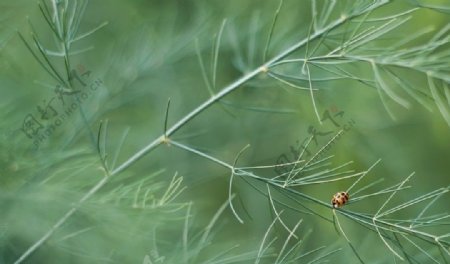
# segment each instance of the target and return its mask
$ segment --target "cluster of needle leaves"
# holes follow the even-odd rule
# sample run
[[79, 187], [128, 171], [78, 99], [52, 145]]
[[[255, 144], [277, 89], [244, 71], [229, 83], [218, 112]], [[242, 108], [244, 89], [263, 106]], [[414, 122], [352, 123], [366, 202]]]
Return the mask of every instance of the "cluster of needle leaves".
[[[411, 1], [410, 8], [399, 13], [380, 13], [376, 11], [392, 4], [389, 0], [365, 1], [311, 1], [311, 20], [303, 26], [304, 36], [281, 48], [277, 36], [277, 23], [283, 13], [284, 2], [280, 0], [268, 27], [266, 40], [260, 50], [262, 63], [258, 64], [252, 58], [235, 60], [236, 67], [243, 75], [222, 88], [218, 80], [220, 64], [219, 55], [228, 25], [231, 38], [236, 30], [224, 19], [212, 44], [211, 67], [207, 67], [198, 41], [193, 52], [197, 55], [200, 71], [210, 97], [170, 126], [170, 99], [164, 116], [163, 133], [120, 163], [120, 155], [129, 133], [128, 128], [118, 140], [114, 152], [107, 150], [110, 127], [107, 122], [95, 122], [101, 124], [98, 133], [93, 132], [91, 121], [85, 117], [85, 109], [80, 106], [80, 113], [92, 143], [90, 150], [96, 156], [88, 155], [89, 150], [75, 151], [66, 157], [85, 157], [75, 161], [55, 163], [56, 169], [38, 185], [74, 187], [79, 191], [73, 195], [77, 201], [36, 240], [17, 256], [16, 263], [22, 263], [48, 243], [74, 257], [107, 261], [120, 259], [128, 261], [137, 259], [149, 263], [222, 263], [250, 262], [291, 263], [302, 261], [309, 263], [320, 263], [334, 258], [347, 244], [357, 260], [364, 263], [368, 260], [347, 230], [357, 227], [372, 232], [389, 256], [412, 263], [445, 263], [449, 260], [450, 234], [445, 231], [450, 216], [448, 212], [436, 213], [431, 208], [448, 195], [449, 185], [423, 194], [411, 193], [406, 201], [399, 194], [410, 189], [411, 174], [402, 181], [387, 187], [380, 187], [381, 179], [376, 180], [371, 174], [378, 161], [366, 170], [357, 172], [350, 168], [352, 161], [336, 166], [332, 162], [333, 155], [323, 155], [326, 148], [340, 135], [341, 131], [311, 157], [305, 158], [304, 153], [313, 139], [309, 140], [294, 162], [284, 164], [257, 166], [238, 166], [241, 155], [245, 155], [244, 148], [232, 162], [227, 162], [181, 140], [174, 140], [173, 135], [214, 104], [233, 107], [233, 103], [221, 99], [247, 84], [259, 85], [258, 78], [262, 76], [287, 89], [298, 90], [310, 98], [311, 106], [320, 123], [320, 106], [316, 101], [316, 95], [320, 90], [320, 83], [331, 83], [343, 80], [354, 81], [377, 91], [382, 103], [393, 119], [392, 102], [410, 109], [412, 99], [430, 110], [435, 106], [450, 126], [450, 72], [449, 25], [437, 31], [427, 27], [406, 38], [394, 38], [389, 48], [376, 45], [380, 39], [389, 39], [419, 11], [426, 9], [443, 13], [449, 12], [446, 7], [433, 6]], [[167, 175], [161, 171], [148, 175], [134, 175], [129, 168], [149, 153], [165, 145], [182, 150], [210, 161], [230, 171], [227, 200], [203, 229], [192, 225], [194, 211], [190, 202], [176, 203], [184, 190], [181, 177], [176, 174], [168, 184], [157, 183], [156, 176]], [[91, 51], [92, 47], [73, 49], [74, 44], [93, 36], [100, 29], [106, 26], [106, 22], [83, 33], [78, 32], [89, 1], [45, 0], [37, 4], [41, 14], [53, 37], [52, 45], [43, 40], [30, 21], [31, 36], [19, 33], [20, 39], [52, 81], [56, 81], [65, 92], [77, 94], [78, 89], [74, 83], [72, 57]], [[252, 251], [234, 253], [238, 245], [223, 245], [218, 249], [211, 249], [213, 229], [229, 207], [238, 222], [245, 224], [244, 218], [234, 204], [235, 196], [233, 189], [237, 179], [249, 185], [256, 192], [267, 198], [273, 218], [258, 248]], [[347, 243], [336, 247], [329, 245], [308, 249], [298, 248], [305, 243], [305, 233], [298, 230], [309, 222], [300, 220], [292, 226], [284, 217], [286, 211], [292, 211], [301, 216], [317, 218], [334, 227]], [[310, 186], [318, 185], [325, 186], [353, 180], [346, 190], [352, 198], [344, 208], [333, 208], [330, 203], [305, 192]], [[110, 239], [123, 240], [106, 256], [89, 256], [89, 248], [103, 235], [112, 233], [110, 229], [117, 229]], [[428, 85], [420, 88], [403, 76], [405, 71], [417, 73]], [[177, 232], [181, 222], [180, 242], [166, 241], [157, 234], [164, 232]], [[144, 246], [140, 256], [127, 256], [128, 243], [136, 244], [136, 239]], [[352, 206], [359, 204], [374, 204], [372, 198], [383, 202], [379, 205], [368, 207], [364, 210], [353, 210]], [[426, 43], [411, 47], [408, 42], [428, 36], [432, 31], [433, 35]], [[272, 171], [277, 167], [286, 167], [288, 172], [271, 176], [260, 171]], [[134, 218], [137, 226], [130, 228], [120, 223], [125, 216]], [[73, 176], [87, 172], [101, 176], [74, 180]], [[407, 211], [408, 218], [395, 217], [401, 211]], [[362, 74], [359, 68], [368, 68], [371, 74]], [[280, 225], [286, 232], [276, 232], [275, 225]], [[242, 54], [238, 45], [234, 45], [236, 54]], [[247, 56], [253, 56], [259, 50], [253, 49]], [[150, 223], [141, 219], [152, 216]], [[92, 241], [80, 247], [82, 241]], [[306, 233], [317, 234], [317, 230]]]

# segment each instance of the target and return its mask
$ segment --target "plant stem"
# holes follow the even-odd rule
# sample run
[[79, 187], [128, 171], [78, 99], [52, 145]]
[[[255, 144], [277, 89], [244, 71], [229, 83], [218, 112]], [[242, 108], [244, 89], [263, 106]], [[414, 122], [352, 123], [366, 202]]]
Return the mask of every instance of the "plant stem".
[[59, 219], [57, 223], [50, 228], [43, 236], [23, 253], [14, 263], [16, 264], [21, 263], [38, 248], [60, 227], [77, 211], [80, 205], [81, 205], [101, 188], [108, 182], [108, 178], [106, 176], [101, 180], [82, 197], [77, 204], [70, 209], [63, 217]]
[[[450, 244], [445, 241], [440, 239], [440, 237], [436, 235], [390, 222], [386, 220], [378, 218], [377, 214], [373, 215], [368, 215], [339, 209], [339, 212], [343, 215], [353, 220], [373, 227], [375, 229], [368, 229], [378, 233], [380, 231], [374, 231], [380, 228], [390, 231], [393, 233], [406, 234], [416, 237], [422, 240], [438, 246], [440, 247], [450, 255], [446, 247]], [[253, 172], [238, 168], [237, 168], [232, 165], [207, 154], [190, 147], [174, 141], [170, 141], [170, 144], [179, 148], [200, 156], [205, 158], [229, 169], [232, 170], [244, 177], [249, 177], [262, 182], [271, 186], [299, 196], [304, 199], [327, 208], [335, 210], [330, 204], [308, 195], [290, 188], [287, 188], [282, 184], [277, 183], [269, 179], [264, 178], [254, 174]], [[350, 242], [346, 235], [344, 234], [347, 241]], [[338, 221], [339, 228], [342, 229]], [[378, 160], [372, 167], [378, 163]], [[269, 192], [269, 198], [270, 196], [270, 190]], [[447, 190], [445, 189], [441, 191]]]
[[[73, 207], [48, 231], [36, 242], [21, 255], [15, 263], [21, 263], [52, 236], [51, 235], [75, 213], [82, 204], [106, 184], [111, 177], [121, 172], [143, 157], [152, 150], [166, 141], [166, 138], [173, 134], [191, 120], [219, 100], [262, 72], [266, 72], [273, 64], [288, 56], [311, 41], [320, 37], [343, 24], [349, 20], [360, 15], [374, 10], [390, 2], [386, 0], [377, 3], [359, 13], [350, 16], [342, 17], [331, 23], [327, 26], [288, 48], [259, 67], [241, 77], [237, 80], [227, 86], [190, 112], [182, 118], [166, 131], [165, 135], [161, 135], [136, 153], [112, 171], [109, 177], [104, 177], [79, 200], [77, 204]], [[320, 200], [315, 202], [323, 203]]]

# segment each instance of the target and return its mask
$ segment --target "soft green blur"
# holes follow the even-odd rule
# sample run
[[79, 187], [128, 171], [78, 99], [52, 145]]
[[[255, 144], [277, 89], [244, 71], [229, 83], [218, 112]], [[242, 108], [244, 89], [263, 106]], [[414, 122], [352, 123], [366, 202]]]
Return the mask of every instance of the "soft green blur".
[[[21, 32], [28, 41], [32, 41], [27, 16], [43, 42], [52, 44], [52, 34], [34, 1], [0, 2], [0, 104], [1, 110], [0, 177], [0, 263], [11, 263], [55, 224], [103, 175], [95, 144], [100, 121], [108, 120], [106, 143], [107, 158], [112, 162], [124, 131], [130, 130], [117, 159], [117, 166], [163, 133], [167, 99], [171, 100], [168, 118], [169, 127], [211, 96], [205, 83], [195, 48], [201, 52], [207, 75], [211, 79], [214, 47], [223, 19], [227, 19], [220, 45], [214, 94], [241, 76], [261, 65], [265, 43], [279, 1], [90, 1], [79, 32], [86, 32], [107, 20], [108, 25], [75, 45], [74, 49], [93, 48], [86, 52], [71, 56], [72, 68], [91, 72], [87, 80], [90, 84], [100, 79], [101, 84], [81, 105], [83, 113], [78, 109], [36, 148], [36, 144], [20, 131], [24, 118], [31, 113], [38, 115], [37, 107], [54, 98], [55, 83], [27, 49], [15, 31]], [[221, 205], [228, 200], [230, 171], [218, 164], [170, 145], [161, 145], [115, 178], [90, 199], [29, 258], [30, 263], [142, 263], [147, 255], [156, 263], [181, 263], [184, 254], [173, 245], [182, 243], [188, 213], [188, 237], [193, 239], [207, 225]], [[352, 126], [324, 155], [331, 155], [334, 166], [353, 161], [347, 168], [357, 171], [365, 170], [380, 158], [382, 162], [354, 189], [383, 178], [383, 186], [396, 184], [415, 171], [415, 175], [409, 183], [414, 189], [399, 193], [394, 201], [402, 201], [450, 184], [450, 128], [435, 105], [431, 104], [432, 113], [405, 93], [401, 93], [411, 104], [410, 110], [386, 99], [397, 120], [390, 118], [375, 88], [353, 80], [332, 80], [314, 83], [316, 104], [320, 115], [326, 110], [345, 112], [334, 120], [340, 124], [351, 122]], [[205, 110], [175, 133], [174, 139], [230, 164], [243, 147], [250, 145], [237, 161], [238, 166], [274, 165], [281, 154], [287, 154], [293, 160], [291, 150], [310, 136], [308, 129], [312, 126], [319, 132], [338, 132], [338, 127], [328, 120], [320, 125], [315, 115], [309, 91], [295, 90], [262, 74]], [[214, 236], [209, 246], [191, 263], [198, 263], [240, 244], [231, 255], [256, 250], [274, 216], [268, 199], [241, 179], [235, 176], [232, 192], [236, 194], [233, 205], [245, 224], [240, 224], [227, 207], [213, 228]], [[300, 249], [305, 252], [324, 245], [330, 250], [343, 249], [329, 257], [339, 263], [357, 261], [344, 239], [329, 222], [284, 208], [283, 218], [290, 227], [304, 219], [297, 232], [300, 237], [313, 230]], [[267, 57], [271, 57], [308, 35], [311, 18], [309, 2], [286, 0], [280, 12]], [[372, 44], [369, 48], [382, 48], [430, 26], [435, 31], [406, 45], [420, 45], [450, 22], [449, 13], [425, 9], [414, 12], [412, 19]], [[390, 253], [376, 235], [342, 217], [341, 224], [361, 255], [370, 260]], [[175, 173], [184, 178], [180, 188], [187, 187], [170, 205], [141, 210], [136, 205], [149, 185], [149, 197], [162, 197]], [[328, 203], [333, 194], [346, 189], [355, 179], [302, 187], [298, 190]], [[388, 195], [349, 206], [349, 210], [374, 213]], [[401, 76], [420, 89], [427, 90], [427, 78], [414, 70], [404, 70]], [[407, 1], [399, 1], [371, 15], [397, 14], [412, 8]], [[373, 79], [372, 69], [367, 64], [358, 63], [346, 69], [367, 79]], [[429, 208], [433, 212], [448, 212], [448, 195]], [[414, 209], [402, 211], [394, 216], [399, 219], [418, 213], [425, 204], [418, 204]], [[280, 238], [272, 245], [279, 251], [287, 235], [282, 226], [276, 226]], [[330, 139], [331, 133], [311, 143], [312, 150], [317, 151]], [[338, 1], [332, 19], [352, 1]], [[332, 218], [331, 210], [320, 207], [318, 212]], [[262, 175], [268, 177], [276, 176], [275, 170], [263, 170]], [[52, 58], [63, 73], [63, 60]], [[448, 227], [434, 230], [441, 234], [449, 233]], [[448, 1], [434, 2], [450, 9]], [[311, 73], [316, 79], [321, 77], [313, 69]], [[264, 191], [264, 184], [254, 183]], [[342, 38], [342, 33], [329, 38]], [[297, 54], [304, 57], [304, 49]], [[192, 202], [189, 213], [187, 203]]]

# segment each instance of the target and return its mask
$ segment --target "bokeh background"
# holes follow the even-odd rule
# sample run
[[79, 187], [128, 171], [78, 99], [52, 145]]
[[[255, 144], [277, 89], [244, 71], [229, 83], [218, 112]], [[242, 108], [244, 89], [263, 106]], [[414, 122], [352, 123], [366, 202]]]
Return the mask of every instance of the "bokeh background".
[[[216, 92], [262, 63], [264, 47], [279, 1], [90, 1], [80, 24], [80, 32], [86, 32], [106, 21], [107, 25], [72, 46], [74, 50], [89, 48], [85, 53], [71, 55], [71, 66], [80, 73], [90, 72], [83, 81], [101, 84], [38, 146], [20, 130], [28, 114], [39, 115], [37, 107], [46, 104], [55, 97], [56, 84], [28, 50], [17, 32], [32, 44], [31, 26], [39, 35], [39, 39], [52, 47], [53, 35], [34, 1], [0, 2], [0, 105], [1, 109], [0, 178], [0, 263], [11, 263], [55, 224], [103, 175], [94, 141], [101, 121], [108, 120], [105, 148], [110, 164], [117, 154], [118, 165], [163, 133], [167, 99], [171, 99], [168, 123], [169, 127], [211, 96], [203, 79], [198, 52], [203, 60], [206, 75], [211, 79], [215, 45], [222, 23], [226, 19], [220, 41], [215, 85], [211, 91]], [[210, 161], [172, 146], [163, 145], [152, 151], [115, 178], [80, 207], [29, 259], [30, 263], [142, 263], [148, 255], [153, 263], [182, 263], [189, 254], [196, 255], [195, 243], [218, 209], [227, 201], [230, 171]], [[380, 158], [382, 162], [366, 177], [360, 186], [383, 178], [383, 187], [395, 184], [414, 172], [410, 190], [398, 193], [395, 201], [404, 201], [439, 188], [448, 188], [450, 181], [450, 128], [429, 96], [429, 111], [406, 94], [401, 95], [411, 103], [410, 110], [386, 99], [397, 120], [390, 117], [375, 87], [354, 80], [331, 79], [313, 82], [318, 112], [344, 113], [334, 119], [340, 124], [351, 122], [353, 127], [338, 139], [327, 153], [334, 166], [353, 160], [348, 169], [363, 171]], [[308, 90], [297, 90], [261, 74], [200, 114], [174, 134], [173, 138], [230, 164], [247, 143], [251, 146], [238, 160], [240, 166], [274, 165], [282, 154], [292, 157], [292, 150], [310, 136], [309, 129], [334, 133], [318, 137], [311, 145], [311, 151], [318, 151], [339, 129], [330, 120], [319, 125]], [[235, 207], [245, 224], [239, 224], [229, 208], [225, 209], [212, 229], [215, 238], [196, 256], [189, 258], [190, 263], [201, 263], [223, 253], [235, 257], [256, 251], [273, 217], [268, 199], [241, 179], [236, 178], [233, 187]], [[376, 53], [423, 30], [430, 30], [426, 34], [405, 44], [404, 49], [424, 44], [450, 23], [449, 3], [444, 0], [426, 2], [444, 9], [422, 8], [411, 13], [411, 20], [363, 47]], [[352, 250], [331, 224], [316, 217], [285, 209], [284, 220], [290, 226], [304, 219], [297, 232], [305, 241], [298, 250], [304, 253], [324, 245], [324, 252], [343, 249], [329, 257], [334, 263], [357, 262]], [[308, 35], [312, 16], [310, 1], [286, 1], [279, 13], [268, 54], [270, 58]], [[361, 255], [370, 263], [390, 263], [394, 258], [377, 236], [343, 217], [341, 224]], [[348, 188], [354, 179], [298, 188], [298, 190], [328, 203], [334, 193]], [[404, 12], [416, 6], [416, 1], [396, 1], [370, 14], [374, 17]], [[417, 90], [428, 91], [427, 77], [413, 68], [401, 70], [401, 77], [413, 84]], [[347, 206], [349, 210], [374, 213], [388, 196], [378, 196], [372, 200]], [[174, 175], [183, 179], [177, 191], [185, 188], [174, 200], [166, 204], [161, 201]], [[355, 63], [345, 68], [361, 78], [373, 79], [373, 71], [367, 63]], [[331, 16], [332, 20], [362, 1], [338, 1]], [[279, 238], [273, 245], [273, 252], [279, 251], [288, 234], [280, 225], [275, 230]], [[432, 205], [431, 211], [448, 213], [448, 195]], [[425, 204], [419, 204], [394, 216], [399, 219], [416, 215]], [[60, 58], [51, 57], [57, 69], [63, 72], [64, 64]], [[344, 25], [330, 40], [346, 38]], [[434, 228], [436, 234], [449, 234], [448, 226]], [[323, 71], [312, 69], [314, 78], [329, 77]], [[320, 214], [332, 217], [332, 209], [318, 208]], [[262, 174], [267, 177], [276, 176], [275, 170], [263, 170]], [[187, 253], [182, 250], [184, 236], [189, 240]], [[318, 11], [329, 3], [317, 0]], [[120, 143], [125, 130], [129, 131], [122, 147]], [[448, 44], [441, 47], [442, 54], [448, 54]], [[295, 55], [303, 59], [305, 52], [303, 48]], [[145, 195], [149, 206], [141, 205]], [[301, 80], [298, 85], [307, 87], [307, 82]], [[262, 260], [272, 264], [273, 259]], [[240, 263], [254, 262], [249, 259]]]

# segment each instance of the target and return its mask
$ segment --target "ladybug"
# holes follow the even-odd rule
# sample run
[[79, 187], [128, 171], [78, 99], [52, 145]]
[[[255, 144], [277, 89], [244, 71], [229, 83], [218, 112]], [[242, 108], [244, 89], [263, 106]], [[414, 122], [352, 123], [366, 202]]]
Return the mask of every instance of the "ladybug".
[[349, 200], [349, 196], [348, 192], [339, 192], [334, 195], [331, 201], [333, 208], [336, 208], [344, 206], [347, 201]]

